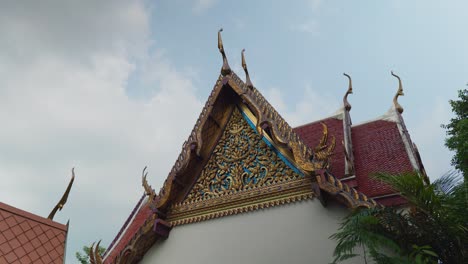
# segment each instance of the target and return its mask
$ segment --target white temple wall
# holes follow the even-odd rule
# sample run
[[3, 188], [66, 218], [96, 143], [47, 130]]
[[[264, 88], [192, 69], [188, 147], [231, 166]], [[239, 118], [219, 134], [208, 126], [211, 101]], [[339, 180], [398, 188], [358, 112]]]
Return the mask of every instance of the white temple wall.
[[[329, 236], [336, 232], [343, 217], [349, 213], [348, 209], [338, 204], [329, 204], [325, 209], [318, 200], [314, 199], [236, 215], [179, 226], [173, 228], [167, 240], [159, 241], [147, 252], [141, 263], [189, 264], [209, 264], [213, 263], [236, 264], [242, 263], [269, 264], [295, 264], [330, 263], [333, 259], [333, 251], [337, 242], [329, 240]], [[363, 258], [359, 256], [342, 263], [364, 263]]]

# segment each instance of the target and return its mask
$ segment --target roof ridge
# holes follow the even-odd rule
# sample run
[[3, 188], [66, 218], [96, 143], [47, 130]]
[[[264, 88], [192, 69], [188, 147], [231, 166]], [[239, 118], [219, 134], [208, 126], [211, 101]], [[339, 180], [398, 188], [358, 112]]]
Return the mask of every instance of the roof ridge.
[[67, 231], [68, 230], [67, 225], [62, 224], [49, 219], [26, 211], [10, 205], [0, 202], [0, 210], [1, 210], [7, 211], [15, 215], [21, 216], [29, 219], [49, 226], [55, 228], [65, 231]]
[[331, 115], [318, 120], [307, 123], [295, 127], [292, 129], [296, 129], [300, 128], [314, 124], [319, 124], [319, 123], [324, 121], [328, 119], [332, 119], [342, 120], [343, 118], [338, 117], [342, 115], [345, 113], [341, 110], [345, 109], [342, 106], [340, 109], [335, 112], [335, 113]]
[[387, 112], [382, 115], [378, 116], [378, 117], [363, 121], [356, 124], [352, 125], [352, 127], [356, 127], [370, 123], [377, 121], [381, 121], [394, 122], [396, 123], [399, 122], [396, 110], [394, 106], [392, 106]]

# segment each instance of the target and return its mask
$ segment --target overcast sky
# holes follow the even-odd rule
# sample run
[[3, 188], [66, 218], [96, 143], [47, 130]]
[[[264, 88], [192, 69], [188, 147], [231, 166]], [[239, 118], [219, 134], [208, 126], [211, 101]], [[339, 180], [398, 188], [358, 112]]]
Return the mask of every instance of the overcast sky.
[[398, 100], [405, 110], [403, 114], [412, 139], [417, 143], [430, 178], [434, 179], [449, 169], [451, 154], [444, 146], [445, 133], [440, 124], [447, 123], [451, 116], [448, 100], [456, 98], [458, 89], [463, 89], [468, 81], [468, 22], [466, 1], [333, 1], [219, 1], [213, 0], [177, 1], [121, 1], [1, 1], [0, 6], [0, 178], [0, 201], [46, 217], [60, 198], [69, 181], [71, 168], [76, 166], [76, 179], [65, 209], [57, 214], [55, 220], [64, 224], [70, 218], [66, 263], [75, 263], [74, 253], [82, 246], [103, 238], [103, 246], [110, 243], [142, 194], [141, 171], [145, 165], [149, 166], [149, 181], [158, 191], [173, 164], [218, 76], [222, 61], [217, 48], [217, 30], [222, 26], [224, 44], [231, 66], [242, 77], [240, 58], [242, 48], [246, 48], [246, 57], [253, 83], [294, 127], [333, 114], [341, 105], [342, 97], [347, 88], [347, 81], [341, 74], [347, 71], [353, 78], [354, 94], [349, 97], [352, 119], [355, 124], [383, 115], [392, 105], [392, 98], [397, 89], [397, 80], [389, 74], [391, 69], [402, 77], [405, 95]]

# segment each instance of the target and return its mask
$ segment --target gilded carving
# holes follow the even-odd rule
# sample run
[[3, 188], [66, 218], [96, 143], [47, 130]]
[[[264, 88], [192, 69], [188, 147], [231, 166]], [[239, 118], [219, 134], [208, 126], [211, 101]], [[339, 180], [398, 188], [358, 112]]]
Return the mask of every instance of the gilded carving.
[[152, 203], [152, 207], [159, 208], [166, 206], [169, 200], [172, 189], [172, 184], [177, 174], [181, 173], [187, 168], [190, 158], [193, 153], [191, 150], [191, 145], [195, 146], [195, 154], [200, 156], [200, 151], [203, 144], [201, 133], [202, 128], [207, 120], [208, 116], [212, 109], [214, 103], [222, 88], [222, 76], [219, 77], [212, 91], [201, 112], [199, 117], [188, 138], [184, 143], [182, 147], [182, 150], [178, 157], [162, 187]]
[[294, 157], [296, 164], [303, 170], [307, 172], [312, 172], [321, 169], [327, 169], [330, 165], [329, 161], [330, 157], [333, 153], [336, 144], [334, 135], [329, 145], [328, 142], [328, 129], [325, 123], [321, 123], [323, 127], [323, 133], [322, 137], [313, 154], [311, 154], [309, 149], [305, 145], [298, 142], [290, 142], [290, 144]]
[[187, 196], [186, 201], [199, 200], [203, 200], [221, 196], [222, 195], [260, 187], [286, 180], [298, 178], [301, 176], [283, 162], [277, 153], [267, 145], [260, 135], [255, 132], [249, 125], [236, 107], [223, 133], [223, 134], [213, 152], [211, 157], [191, 191]]
[[102, 264], [103, 262], [101, 255], [99, 253], [99, 247], [101, 240], [100, 240], [94, 248], [94, 242], [89, 249], [89, 258], [90, 264]]
[[333, 136], [330, 144], [328, 144], [328, 128], [326, 124], [325, 123], [321, 123], [323, 127], [323, 132], [321, 140], [318, 146], [315, 148], [314, 155], [313, 159], [315, 163], [319, 164], [320, 168], [329, 168], [329, 158], [333, 153], [335, 146], [336, 142], [335, 141], [335, 137]]
[[293, 193], [286, 196], [270, 195], [271, 197], [265, 200], [258, 200], [258, 196], [250, 199], [257, 199], [253, 204], [245, 203], [237, 204], [232, 208], [225, 206], [228, 199], [219, 199], [224, 206], [221, 206], [217, 208], [204, 208], [200, 210], [184, 211], [185, 214], [174, 214], [168, 219], [172, 227], [179, 225], [187, 224], [222, 217], [230, 215], [234, 215], [247, 212], [271, 207], [295, 202], [314, 198], [317, 195], [311, 190], [310, 179], [308, 179], [307, 191], [303, 188], [302, 192]]
[[156, 196], [156, 194], [155, 192], [149, 184], [148, 185], [147, 178], [146, 179], [148, 172], [146, 171], [147, 167], [145, 166], [142, 173], [142, 186], [144, 187], [145, 193], [148, 197], [148, 203], [151, 205], [152, 202]]
[[354, 188], [350, 188], [347, 184], [342, 183], [339, 179], [337, 179], [326, 171], [320, 170], [316, 176], [317, 183], [319, 184], [320, 189], [324, 190], [330, 194], [340, 197], [346, 201], [348, 207], [352, 208], [363, 207], [371, 207], [380, 206], [374, 200], [369, 198], [365, 195], [356, 191]]

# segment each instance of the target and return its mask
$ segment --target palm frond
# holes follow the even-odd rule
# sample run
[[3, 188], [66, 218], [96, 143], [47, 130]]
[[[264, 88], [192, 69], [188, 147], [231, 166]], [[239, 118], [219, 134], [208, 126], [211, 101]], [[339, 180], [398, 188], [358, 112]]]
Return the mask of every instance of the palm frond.
[[458, 170], [450, 170], [443, 175], [437, 179], [432, 183], [437, 191], [441, 192], [447, 195], [451, 194], [457, 186], [459, 186], [460, 182], [464, 180], [461, 174]]
[[385, 258], [386, 255], [379, 253], [384, 248], [389, 249], [395, 253], [398, 253], [400, 249], [399, 245], [387, 236], [381, 232], [377, 232], [377, 230], [382, 229], [378, 217], [376, 217], [382, 209], [378, 208], [372, 208], [374, 209], [357, 210], [345, 219], [337, 233], [333, 234], [330, 238], [338, 241], [337, 245], [334, 252], [334, 263], [348, 259], [360, 255], [354, 252], [354, 249], [359, 246], [363, 246], [368, 249], [369, 252], [373, 258], [378, 257]]

